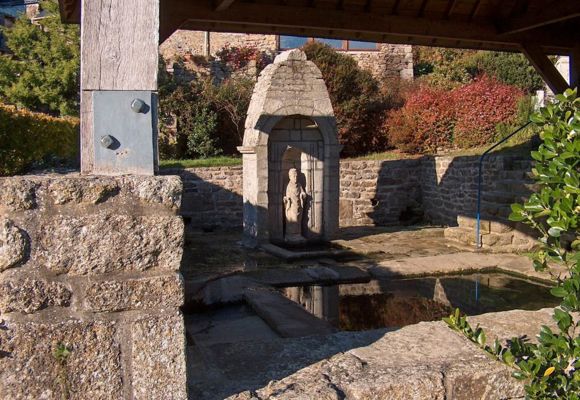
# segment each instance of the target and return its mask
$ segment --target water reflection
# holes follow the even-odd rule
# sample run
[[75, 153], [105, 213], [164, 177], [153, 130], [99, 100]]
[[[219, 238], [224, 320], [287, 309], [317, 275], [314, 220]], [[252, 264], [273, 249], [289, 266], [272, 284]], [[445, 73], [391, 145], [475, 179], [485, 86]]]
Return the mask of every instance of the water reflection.
[[333, 286], [316, 286], [294, 287], [282, 289], [285, 295], [319, 318], [326, 320], [343, 330], [365, 330], [386, 327], [399, 327], [424, 321], [437, 320], [449, 314], [456, 306], [469, 315], [475, 315], [488, 312], [505, 311], [513, 309], [535, 310], [558, 305], [558, 300], [549, 293], [549, 286], [499, 273], [404, 279], [377, 280], [364, 284], [356, 284]]

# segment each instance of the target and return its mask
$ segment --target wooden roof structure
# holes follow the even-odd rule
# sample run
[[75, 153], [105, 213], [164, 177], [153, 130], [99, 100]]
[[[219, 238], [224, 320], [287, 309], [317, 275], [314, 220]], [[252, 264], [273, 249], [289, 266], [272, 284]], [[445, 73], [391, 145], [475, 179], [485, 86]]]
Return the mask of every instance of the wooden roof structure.
[[[433, 46], [508, 51], [521, 51], [521, 43], [532, 43], [539, 46], [543, 52], [550, 54], [568, 54], [580, 41], [580, 0], [575, 0], [160, 0], [160, 37], [162, 41], [177, 29], [205, 30], [256, 33], [271, 33]], [[76, 23], [80, 21], [80, 0], [60, 0], [63, 21]]]

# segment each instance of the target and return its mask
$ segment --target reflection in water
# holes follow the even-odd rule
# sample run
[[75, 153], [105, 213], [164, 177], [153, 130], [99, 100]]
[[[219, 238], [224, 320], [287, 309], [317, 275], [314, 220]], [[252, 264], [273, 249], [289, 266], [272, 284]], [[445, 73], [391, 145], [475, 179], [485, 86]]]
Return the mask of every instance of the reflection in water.
[[312, 286], [287, 288], [283, 289], [285, 295], [318, 317], [326, 320], [343, 330], [366, 330], [387, 327], [399, 327], [424, 321], [438, 320], [447, 315], [457, 306], [466, 314], [471, 315], [515, 309], [535, 310], [545, 307], [554, 307], [560, 303], [549, 292], [549, 286], [499, 273], [440, 277], [434, 277], [372, 281], [366, 284], [359, 284], [332, 286]]

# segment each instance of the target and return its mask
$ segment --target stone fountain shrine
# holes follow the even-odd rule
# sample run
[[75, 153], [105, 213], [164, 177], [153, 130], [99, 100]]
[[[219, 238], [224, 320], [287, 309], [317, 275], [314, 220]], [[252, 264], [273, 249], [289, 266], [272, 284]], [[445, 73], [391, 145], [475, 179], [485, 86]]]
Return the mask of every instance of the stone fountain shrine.
[[338, 227], [339, 193], [339, 154], [341, 147], [338, 143], [336, 122], [328, 92], [320, 71], [313, 62], [308, 61], [304, 52], [295, 49], [284, 52], [277, 56], [273, 64], [266, 67], [260, 75], [252, 96], [245, 125], [243, 145], [238, 149], [243, 155], [244, 244], [253, 247], [274, 244], [285, 247], [330, 241]]

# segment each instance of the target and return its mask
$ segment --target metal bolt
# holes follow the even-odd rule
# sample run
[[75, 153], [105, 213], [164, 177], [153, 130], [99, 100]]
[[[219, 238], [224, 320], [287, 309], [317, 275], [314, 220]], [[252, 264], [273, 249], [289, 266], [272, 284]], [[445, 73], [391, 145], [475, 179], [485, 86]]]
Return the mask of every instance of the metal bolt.
[[115, 141], [115, 139], [110, 135], [104, 135], [106, 136], [102, 136], [100, 140], [101, 145], [105, 148], [111, 148], [113, 145]]
[[146, 108], [147, 110], [147, 106], [146, 104], [143, 100], [139, 99], [134, 99], [131, 104], [131, 109], [136, 113], [140, 113], [145, 112]]

